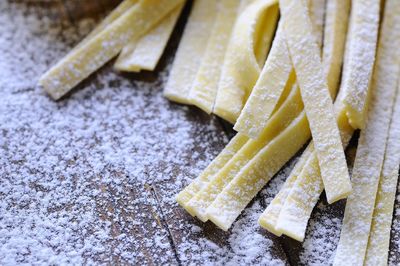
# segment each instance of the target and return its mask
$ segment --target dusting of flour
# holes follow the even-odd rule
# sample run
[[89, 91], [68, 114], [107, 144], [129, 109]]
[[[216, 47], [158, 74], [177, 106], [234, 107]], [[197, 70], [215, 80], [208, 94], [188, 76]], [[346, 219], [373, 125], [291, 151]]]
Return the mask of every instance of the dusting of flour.
[[66, 22], [51, 20], [43, 14], [47, 10], [40, 10], [31, 5], [0, 0], [0, 183], [0, 265], [13, 265], [17, 263], [56, 264], [105, 264], [109, 263], [174, 264], [224, 263], [231, 264], [256, 262], [283, 265], [287, 261], [276, 240], [258, 228], [255, 207], [261, 212], [260, 202], [255, 202], [251, 212], [236, 224], [231, 233], [225, 234], [209, 224], [202, 225], [185, 214], [174, 201], [174, 195], [208, 164], [228, 141], [218, 121], [190, 108], [171, 104], [162, 97], [162, 88], [168, 73], [168, 66], [156, 74], [147, 74], [145, 78], [121, 75], [112, 71], [110, 66], [103, 68], [66, 99], [55, 103], [36, 85], [38, 78], [94, 26], [96, 22], [88, 19], [76, 22], [74, 26]]
[[[0, 265], [13, 265], [17, 263], [36, 264], [104, 264], [128, 263], [179, 265], [237, 265], [241, 264], [282, 265], [325, 265], [331, 261], [339, 237], [343, 208], [321, 202], [314, 212], [303, 244], [293, 242], [282, 249], [282, 240], [260, 228], [257, 223], [258, 218], [275, 195], [290, 172], [293, 162], [276, 176], [235, 222], [229, 232], [223, 232], [208, 222], [204, 224], [192, 218], [175, 203], [174, 196], [196, 176], [216, 155], [228, 141], [218, 121], [194, 109], [169, 103], [162, 96], [162, 87], [167, 78], [172, 55], [159, 72], [136, 76], [117, 74], [108, 66], [99, 71], [70, 96], [56, 103], [36, 87], [37, 78], [86, 35], [96, 22], [87, 18], [73, 24], [49, 19], [45, 14], [48, 10], [41, 10], [21, 2], [0, 1]], [[400, 261], [398, 256], [400, 216], [396, 210], [390, 259], [393, 266]]]

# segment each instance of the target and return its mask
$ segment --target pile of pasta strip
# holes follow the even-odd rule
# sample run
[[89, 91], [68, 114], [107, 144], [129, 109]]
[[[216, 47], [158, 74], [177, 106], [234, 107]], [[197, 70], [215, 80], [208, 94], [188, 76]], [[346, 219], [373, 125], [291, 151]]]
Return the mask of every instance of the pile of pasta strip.
[[63, 58], [45, 73], [39, 80], [39, 84], [53, 99], [58, 100], [69, 92], [78, 84], [113, 58], [118, 56], [114, 66], [116, 70], [122, 71], [137, 72], [144, 70], [154, 70], [164, 50], [186, 0], [124, 0], [85, 38]]
[[[214, 114], [233, 124], [237, 133], [206, 169], [176, 196], [177, 202], [192, 215], [204, 222], [210, 221], [227, 231], [247, 205], [283, 166], [305, 146], [301, 155], [279, 192], [260, 216], [258, 224], [278, 237], [283, 234], [303, 242], [311, 213], [324, 189], [329, 204], [347, 198], [342, 230], [333, 265], [370, 265], [387, 263], [391, 224], [400, 160], [400, 49], [400, 1], [392, 0], [291, 0], [194, 0], [164, 91], [165, 97], [175, 102], [196, 106], [208, 114]], [[116, 56], [115, 68], [122, 71], [154, 70], [184, 5], [185, 0], [125, 0], [85, 39], [41, 78], [40, 84], [55, 99], [59, 99], [85, 78]], [[351, 180], [344, 152], [354, 132], [360, 130], [360, 135]]]

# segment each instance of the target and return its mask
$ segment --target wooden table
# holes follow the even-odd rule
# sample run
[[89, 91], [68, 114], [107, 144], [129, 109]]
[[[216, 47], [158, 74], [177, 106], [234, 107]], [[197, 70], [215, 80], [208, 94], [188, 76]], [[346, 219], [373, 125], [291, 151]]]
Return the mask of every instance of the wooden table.
[[[211, 117], [194, 108], [171, 103], [161, 97], [162, 89], [188, 14], [190, 3], [186, 7], [164, 55], [155, 72], [144, 72], [137, 74], [114, 73], [110, 63], [83, 83], [70, 95], [55, 104], [35, 85], [38, 76], [79, 40], [106, 13], [120, 1], [114, 0], [35, 0], [9, 0], [0, 4], [0, 13], [10, 24], [0, 24], [0, 30], [10, 34], [0, 44], [0, 51], [6, 55], [0, 70], [11, 75], [0, 75], [0, 92], [7, 97], [0, 116], [0, 152], [0, 178], [6, 189], [0, 192], [0, 200], [7, 203], [0, 207], [0, 222], [3, 226], [0, 242], [7, 249], [0, 249], [0, 264], [9, 264], [13, 262], [74, 263], [174, 265], [201, 264], [248, 264], [277, 265], [326, 264], [331, 258], [338, 240], [344, 207], [344, 201], [328, 206], [324, 196], [313, 213], [305, 242], [299, 243], [286, 237], [276, 237], [258, 226], [256, 220], [279, 189], [293, 164], [289, 163], [251, 203], [229, 232], [223, 232], [210, 223], [203, 224], [190, 216], [174, 202], [173, 196], [203, 169], [208, 162], [220, 151], [234, 133], [230, 125], [215, 117]], [[400, 262], [398, 247], [399, 231], [393, 231], [390, 260], [395, 264]], [[16, 245], [18, 235], [12, 230], [20, 230], [25, 237]], [[25, 63], [38, 65], [36, 69], [24, 67]], [[33, 40], [25, 45], [17, 44], [19, 40]], [[396, 213], [394, 224], [399, 225], [400, 216]], [[69, 202], [61, 201], [59, 195], [65, 195]], [[52, 222], [59, 227], [50, 230]], [[15, 47], [10, 45], [10, 38], [16, 43]], [[26, 201], [17, 200], [26, 194]], [[15, 61], [18, 54], [26, 55]], [[41, 221], [51, 223], [44, 227]], [[56, 134], [63, 133], [59, 141]], [[75, 221], [81, 221], [83, 225], [76, 225]], [[39, 255], [41, 250], [47, 250], [45, 254]], [[43, 205], [40, 200], [51, 202]], [[38, 116], [30, 116], [37, 110]], [[27, 190], [21, 190], [21, 182]], [[42, 230], [45, 236], [36, 232]]]

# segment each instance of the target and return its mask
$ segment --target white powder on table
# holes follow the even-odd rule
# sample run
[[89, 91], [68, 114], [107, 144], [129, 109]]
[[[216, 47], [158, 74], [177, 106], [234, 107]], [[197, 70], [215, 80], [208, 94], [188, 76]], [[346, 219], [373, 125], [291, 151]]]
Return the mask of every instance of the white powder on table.
[[[151, 81], [139, 81], [121, 76], [107, 67], [102, 69], [65, 100], [54, 102], [36, 86], [39, 76], [71, 49], [95, 24], [93, 20], [77, 21], [76, 26], [51, 20], [42, 14], [47, 12], [26, 4], [0, 1], [0, 220], [0, 265], [13, 265], [17, 263], [60, 264], [103, 264], [112, 262], [169, 264], [212, 262], [234, 262], [269, 261], [284, 264], [285, 258], [273, 251], [280, 249], [268, 237], [258, 233], [257, 214], [252, 211], [252, 223], [240, 221], [231, 236], [224, 236], [222, 232], [213, 230], [225, 239], [226, 246], [221, 246], [203, 232], [203, 225], [185, 217], [175, 216], [176, 212], [182, 211], [174, 201], [173, 196], [209, 163], [228, 141], [217, 121], [193, 109], [172, 104], [162, 97], [162, 89], [169, 69], [149, 75]], [[171, 237], [175, 238], [176, 255], [173, 250]], [[178, 239], [175, 235], [186, 236]], [[166, 229], [166, 221], [171, 229]]]
[[[65, 100], [54, 102], [35, 86], [39, 76], [73, 47], [96, 23], [92, 20], [83, 20], [76, 23], [77, 27], [53, 21], [43, 15], [44, 10], [37, 10], [22, 3], [11, 4], [7, 1], [0, 1], [0, 252], [0, 265], [12, 265], [16, 263], [105, 264], [110, 262], [176, 264], [178, 259], [182, 264], [226, 264], [231, 265], [257, 263], [265, 265], [280, 265], [288, 264], [278, 239], [259, 227], [257, 219], [289, 174], [290, 167], [274, 178], [237, 220], [229, 233], [217, 230], [209, 223], [204, 224], [193, 219], [175, 203], [174, 196], [211, 161], [228, 141], [218, 122], [197, 110], [169, 103], [162, 96], [162, 85], [166, 80], [168, 69], [149, 75], [151, 80], [147, 82], [121, 76], [107, 67], [103, 69]], [[334, 252], [340, 231], [341, 217], [332, 216], [328, 207], [320, 203], [310, 224], [304, 244], [300, 245], [299, 264], [326, 264]], [[399, 262], [397, 252], [391, 252], [391, 262]], [[172, 249], [172, 236], [177, 254]], [[399, 228], [398, 218], [394, 227]]]

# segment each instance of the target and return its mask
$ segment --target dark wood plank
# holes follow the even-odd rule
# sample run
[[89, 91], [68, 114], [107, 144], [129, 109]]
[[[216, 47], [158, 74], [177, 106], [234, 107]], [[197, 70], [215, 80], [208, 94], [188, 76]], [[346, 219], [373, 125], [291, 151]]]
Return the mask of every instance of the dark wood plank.
[[[150, 265], [173, 265], [177, 263], [175, 256], [169, 252], [173, 249], [169, 242], [165, 241], [169, 236], [158, 216], [158, 206], [151, 190], [145, 183], [128, 182], [132, 177], [130, 172], [125, 171], [116, 165], [107, 165], [99, 172], [89, 170], [93, 168], [90, 162], [91, 158], [81, 155], [68, 162], [68, 169], [86, 168], [90, 171], [77, 173], [76, 182], [82, 182], [83, 178], [87, 181], [83, 184], [74, 184], [77, 190], [81, 190], [82, 194], [76, 194], [76, 201], [66, 205], [54, 207], [46, 211], [46, 215], [56, 215], [64, 211], [82, 211], [93, 206], [89, 202], [94, 202], [94, 214], [84, 219], [84, 228], [79, 227], [80, 231], [70, 231], [75, 237], [76, 245], [92, 241], [101, 243], [103, 249], [96, 251], [96, 247], [79, 248], [86, 263], [119, 264], [131, 264], [138, 263]], [[48, 16], [55, 19], [50, 26], [52, 37], [48, 38], [46, 29], [35, 28], [36, 25], [40, 27], [42, 22], [29, 27], [23, 24], [24, 20], [18, 19], [16, 27], [26, 27], [35, 31], [31, 33], [23, 32], [35, 39], [31, 44], [38, 44], [42, 38], [48, 41], [52, 38], [49, 50], [63, 46], [71, 46], [83, 37], [82, 30], [73, 30], [81, 22], [77, 20], [73, 25], [67, 17], [57, 16], [53, 17], [54, 13], [67, 11], [60, 4], [48, 6], [44, 9], [39, 5], [31, 3], [16, 2], [10, 5], [5, 5], [9, 14], [17, 13], [21, 10], [26, 11], [26, 16]], [[48, 121], [37, 121], [42, 124], [42, 135], [30, 128], [31, 136], [37, 143], [45, 141], [54, 144], [54, 140], [44, 138], [44, 134], [51, 131], [50, 127], [56, 123], [51, 116], [70, 104], [81, 102], [82, 106], [95, 107], [93, 103], [97, 101], [97, 105], [103, 101], [112, 100], [112, 93], [99, 101], [90, 97], [105, 84], [118, 90], [120, 77], [116, 75], [106, 81], [102, 75], [113, 70], [107, 65], [99, 75], [93, 75], [81, 86], [81, 90], [91, 88], [82, 99], [67, 100], [54, 103], [41, 92], [34, 89], [34, 83], [27, 89], [19, 89], [13, 92], [23, 98], [26, 93], [31, 94], [33, 99], [49, 105]], [[33, 165], [31, 172], [42, 177], [30, 185], [35, 190], [43, 190], [43, 193], [54, 193], [54, 187], [47, 191], [41, 183], [45, 180], [62, 183], [62, 173], [58, 172], [51, 173], [38, 169], [34, 162], [26, 162]], [[24, 139], [7, 138], [8, 131], [2, 127], [2, 144], [1, 151], [11, 158], [15, 154], [11, 149], [17, 149]], [[0, 183], [10, 182], [7, 177], [11, 174], [8, 169], [24, 170], [24, 159], [19, 167], [12, 159], [7, 170], [2, 159], [0, 168]], [[71, 149], [79, 139], [74, 139], [74, 125], [65, 129], [72, 140], [64, 149]], [[22, 262], [32, 262], [29, 258], [37, 258], [38, 254], [31, 252], [26, 254], [18, 254]], [[28, 58], [36, 57], [38, 52], [46, 53], [50, 51], [38, 51], [30, 48]], [[13, 135], [20, 135], [23, 130], [22, 125], [15, 125], [16, 129]], [[56, 252], [63, 249], [56, 245], [46, 246]], [[79, 213], [71, 214], [67, 217], [75, 217], [79, 222], [81, 218]], [[99, 149], [100, 140], [91, 145], [93, 149]], [[2, 87], [2, 93], [8, 95], [10, 88]], [[11, 105], [8, 110], [11, 116], [15, 111]], [[105, 239], [97, 234], [108, 232]], [[52, 58], [48, 65], [52, 64], [59, 58]], [[60, 152], [59, 163], [65, 163]], [[108, 125], [104, 124], [101, 130], [106, 130]], [[14, 146], [13, 141], [19, 141], [18, 146]], [[30, 154], [20, 153], [20, 156], [30, 156]], [[72, 114], [65, 111], [65, 118]], [[81, 36], [70, 35], [74, 31]], [[105, 118], [104, 123], [113, 124]], [[47, 156], [52, 152], [46, 152], [43, 157]], [[90, 240], [99, 236], [100, 240]], [[95, 116], [86, 118], [96, 120]], [[9, 196], [1, 193], [0, 197]], [[40, 109], [48, 107], [40, 105]], [[4, 254], [0, 254], [1, 262]], [[11, 60], [7, 53], [6, 59]], [[80, 116], [88, 115], [81, 112]], [[39, 65], [44, 60], [38, 60]], [[72, 177], [66, 180], [71, 182]], [[15, 49], [21, 49], [18, 45]], [[100, 192], [93, 194], [95, 190]], [[88, 197], [87, 202], [85, 192]]]
[[[278, 263], [296, 265], [313, 264], [326, 264], [333, 253], [340, 233], [340, 225], [344, 207], [344, 201], [328, 206], [323, 196], [312, 215], [305, 243], [300, 243], [285, 237], [278, 238], [259, 228], [256, 220], [277, 192], [293, 164], [289, 163], [253, 200], [228, 232], [223, 232], [210, 223], [202, 223], [193, 218], [175, 203], [174, 196], [214, 158], [234, 133], [230, 125], [215, 117], [211, 117], [194, 108], [171, 103], [161, 98], [161, 91], [186, 21], [191, 2], [190, 0], [155, 73], [145, 71], [139, 74], [113, 73], [112, 62], [80, 84], [69, 96], [56, 104], [49, 100], [46, 107], [34, 102], [38, 108], [48, 108], [49, 112], [45, 122], [40, 120], [43, 132], [57, 129], [57, 123], [51, 115], [64, 108], [66, 119], [72, 119], [75, 114], [67, 106], [82, 106], [90, 110], [102, 107], [98, 112], [101, 118], [84, 110], [79, 114], [97, 123], [96, 130], [109, 132], [114, 138], [96, 139], [95, 133], [84, 141], [75, 136], [74, 125], [67, 126], [71, 140], [65, 148], [74, 150], [74, 142], [85, 142], [85, 150], [78, 150], [76, 158], [68, 162], [68, 169], [91, 169], [86, 172], [79, 172], [74, 187], [82, 192], [76, 195], [82, 201], [86, 200], [84, 193], [88, 193], [88, 201], [94, 204], [94, 215], [80, 232], [73, 232], [81, 235], [79, 242], [96, 237], [96, 230], [107, 232], [106, 239], [98, 240], [105, 250], [94, 252], [92, 248], [82, 254], [86, 263], [124, 264], [175, 265], [214, 263], [249, 264], [268, 264]], [[66, 52], [86, 34], [81, 30], [83, 20], [89, 21], [88, 27], [94, 26], [96, 20], [118, 4], [118, 0], [82, 1], [10, 0], [7, 12], [24, 12], [26, 16], [49, 17], [53, 24], [50, 29], [57, 32], [49, 37], [46, 32], [33, 28], [32, 38], [47, 37], [53, 45], [47, 46], [49, 50], [41, 53], [52, 53], [61, 56], [60, 47]], [[36, 163], [13, 158], [18, 151], [7, 130], [0, 128], [4, 142], [2, 147], [7, 158], [11, 158], [10, 170], [1, 171], [0, 180], [3, 184], [10, 182], [11, 170], [18, 172], [30, 165], [30, 171], [41, 178], [31, 183], [31, 187], [49, 194], [42, 182], [55, 176], [62, 186], [63, 172], [42, 170]], [[108, 162], [99, 170], [95, 170], [90, 158], [84, 156], [92, 150], [99, 151], [110, 143], [120, 150], [132, 144], [132, 159], [139, 161], [136, 168], [129, 168], [100, 158], [101, 163]], [[139, 142], [154, 141], [153, 145], [146, 146], [149, 150], [141, 150], [134, 145], [128, 135], [119, 136], [121, 126], [125, 130], [138, 124], [146, 126], [138, 135]], [[392, 234], [390, 259], [393, 264], [399, 263], [398, 243], [400, 215], [395, 211]], [[11, 91], [26, 101], [25, 94], [29, 94], [37, 102], [42, 102], [45, 96], [36, 91], [34, 85], [19, 88], [3, 87], [3, 93]], [[46, 214], [57, 215], [63, 210], [86, 210], [77, 203], [71, 202], [61, 206], [55, 206]], [[31, 137], [37, 142], [49, 141], [49, 149], [57, 145], [55, 140], [45, 140], [36, 129], [29, 128]], [[34, 58], [40, 66], [53, 64], [58, 58]], [[17, 123], [14, 134], [21, 135], [27, 125]], [[119, 114], [107, 109], [107, 105], [133, 111], [126, 111]], [[51, 152], [62, 158], [62, 152], [49, 151], [42, 156], [50, 160]], [[162, 137], [154, 133], [159, 127], [164, 131]], [[33, 56], [38, 56], [33, 50], [23, 49]], [[88, 184], [78, 184], [83, 175]], [[186, 127], [181, 135], [177, 134], [179, 127]], [[108, 113], [116, 115], [117, 119], [108, 119]], [[22, 120], [27, 114], [25, 109], [20, 112]], [[76, 36], [72, 39], [68, 33], [75, 30]], [[17, 109], [10, 109], [10, 114], [17, 114]], [[4, 200], [5, 194], [0, 191], [0, 200]], [[159, 117], [165, 117], [173, 121], [162, 121]], [[121, 93], [127, 96], [126, 100], [119, 98]], [[131, 98], [139, 98], [142, 102], [134, 102]], [[149, 160], [144, 164], [141, 160], [147, 156]], [[74, 189], [62, 187], [74, 194]], [[61, 247], [48, 246], [54, 251]], [[118, 124], [119, 118], [127, 124]], [[142, 108], [136, 108], [134, 104], [140, 104]], [[128, 138], [131, 142], [120, 143]], [[21, 157], [28, 155], [19, 151]], [[29, 258], [29, 253], [20, 256]], [[93, 190], [99, 191], [94, 197]], [[21, 23], [20, 19], [12, 23]], [[121, 164], [126, 162], [117, 160]]]

